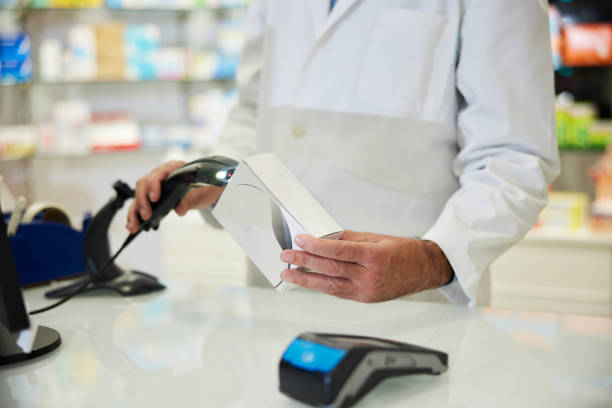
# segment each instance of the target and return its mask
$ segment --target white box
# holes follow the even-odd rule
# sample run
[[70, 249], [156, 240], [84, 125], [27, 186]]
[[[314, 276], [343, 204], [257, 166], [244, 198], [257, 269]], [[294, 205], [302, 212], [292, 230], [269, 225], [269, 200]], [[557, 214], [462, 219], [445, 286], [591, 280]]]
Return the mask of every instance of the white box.
[[293, 266], [284, 263], [279, 259], [283, 249], [296, 248], [293, 239], [297, 234], [309, 234], [316, 237], [330, 239], [338, 239], [344, 231], [312, 195], [284, 165], [274, 154], [259, 154], [242, 160], [212, 212], [219, 222], [245, 251], [247, 255], [277, 290], [287, 289], [289, 285], [281, 280], [280, 274], [283, 270]]

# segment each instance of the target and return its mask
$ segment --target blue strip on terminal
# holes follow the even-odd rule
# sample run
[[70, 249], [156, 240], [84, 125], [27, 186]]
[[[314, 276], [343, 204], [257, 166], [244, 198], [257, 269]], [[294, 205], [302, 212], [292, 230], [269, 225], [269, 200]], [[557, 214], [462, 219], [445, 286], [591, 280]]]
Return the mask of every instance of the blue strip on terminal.
[[283, 355], [282, 359], [297, 367], [308, 371], [329, 372], [333, 370], [344, 357], [347, 351], [315, 343], [297, 338], [292, 342]]

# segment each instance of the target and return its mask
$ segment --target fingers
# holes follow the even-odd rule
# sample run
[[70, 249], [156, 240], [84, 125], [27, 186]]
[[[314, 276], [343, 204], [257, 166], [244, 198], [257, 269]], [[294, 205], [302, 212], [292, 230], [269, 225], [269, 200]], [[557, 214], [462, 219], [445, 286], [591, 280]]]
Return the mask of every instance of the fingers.
[[152, 210], [148, 199], [147, 192], [147, 187], [148, 182], [147, 178], [143, 178], [138, 181], [136, 185], [135, 195], [134, 199], [135, 205], [135, 209], [142, 220], [146, 220], [150, 217]]
[[179, 161], [170, 161], [163, 164], [152, 171], [149, 175], [144, 178], [145, 185], [147, 198], [152, 202], [156, 202], [159, 198], [161, 194], [161, 185], [164, 180], [175, 170], [185, 164], [185, 162]]
[[345, 278], [350, 279], [359, 279], [364, 271], [364, 268], [358, 264], [354, 263], [332, 260], [315, 255], [302, 251], [290, 250], [286, 250], [281, 253], [281, 260], [287, 263], [307, 268], [313, 271], [321, 273], [328, 276]]
[[138, 232], [137, 231], [140, 226], [140, 224], [136, 215], [135, 202], [132, 202], [128, 211], [127, 218], [127, 223], [126, 227], [130, 233], [133, 233]]
[[140, 225], [138, 217], [144, 220], [150, 219], [152, 212], [150, 202], [156, 202], [159, 198], [161, 194], [161, 184], [170, 173], [185, 164], [181, 161], [169, 161], [156, 168], [147, 175], [138, 180], [136, 186], [134, 199], [128, 211], [127, 222], [126, 228], [132, 233], [136, 232]]
[[207, 207], [213, 204], [217, 201], [224, 189], [224, 187], [205, 186], [190, 191], [175, 208], [176, 213], [181, 216], [185, 215], [188, 210], [193, 209], [199, 209]]
[[319, 273], [302, 271], [297, 269], [288, 269], [281, 272], [281, 277], [284, 281], [315, 290], [334, 296], [342, 298], [350, 299], [355, 297], [357, 293], [357, 288], [354, 282], [349, 279], [334, 277], [330, 277]]
[[370, 242], [357, 242], [346, 240], [339, 240], [319, 239], [309, 235], [300, 234], [296, 236], [295, 243], [304, 250], [312, 254], [327, 258], [348, 262], [352, 262], [362, 264], [367, 258], [370, 248]]
[[377, 234], [364, 232], [360, 232], [345, 230], [342, 235], [339, 239], [344, 240], [358, 242], [378, 242], [385, 238], [388, 238], [388, 236]]

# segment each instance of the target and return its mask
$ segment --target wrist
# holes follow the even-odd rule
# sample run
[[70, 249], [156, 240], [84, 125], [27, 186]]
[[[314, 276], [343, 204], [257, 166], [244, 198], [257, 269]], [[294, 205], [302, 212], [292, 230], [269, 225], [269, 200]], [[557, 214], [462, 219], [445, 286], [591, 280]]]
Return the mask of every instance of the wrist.
[[426, 240], [421, 241], [423, 247], [426, 259], [426, 267], [428, 279], [428, 285], [427, 289], [432, 289], [441, 287], [446, 285], [452, 281], [454, 277], [454, 271], [448, 259], [440, 247], [435, 242]]

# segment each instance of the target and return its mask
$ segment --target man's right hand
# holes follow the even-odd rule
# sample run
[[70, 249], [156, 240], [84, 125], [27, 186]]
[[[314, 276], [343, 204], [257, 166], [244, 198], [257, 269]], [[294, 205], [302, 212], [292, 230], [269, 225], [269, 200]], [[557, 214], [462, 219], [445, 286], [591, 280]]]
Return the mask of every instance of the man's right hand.
[[[138, 214], [143, 221], [149, 219], [152, 214], [152, 209], [150, 203], [159, 200], [161, 193], [161, 184], [172, 172], [187, 163], [180, 161], [168, 161], [153, 170], [148, 174], [137, 181], [134, 199], [128, 211], [126, 227], [130, 233], [136, 233], [140, 225]], [[191, 209], [200, 209], [211, 205], [217, 201], [223, 191], [224, 187], [205, 186], [194, 189], [187, 194], [179, 204], [175, 207], [175, 211], [179, 216], [183, 216]]]

